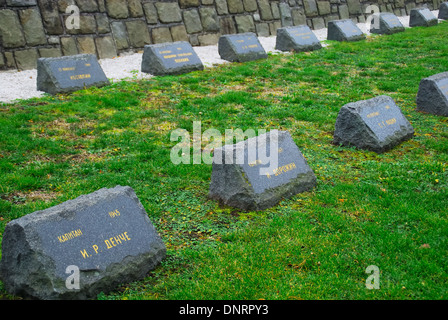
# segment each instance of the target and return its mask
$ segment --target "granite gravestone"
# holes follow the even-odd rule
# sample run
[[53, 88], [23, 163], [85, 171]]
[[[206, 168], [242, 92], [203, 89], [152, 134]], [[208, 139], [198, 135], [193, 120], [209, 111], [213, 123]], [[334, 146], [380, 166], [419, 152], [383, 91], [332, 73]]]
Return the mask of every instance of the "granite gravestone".
[[194, 71], [200, 71], [204, 69], [202, 62], [192, 47], [191, 44], [185, 41], [179, 41], [177, 42], [160, 44], [148, 45], [144, 46], [144, 52], [142, 58], [141, 71], [147, 73], [158, 76], [159, 75], [177, 75], [187, 73]]
[[448, 2], [441, 3], [439, 10], [438, 19], [447, 20], [448, 18]]
[[423, 26], [426, 27], [433, 26], [438, 24], [438, 20], [431, 11], [427, 8], [415, 8], [410, 11], [409, 25], [411, 27]]
[[315, 35], [307, 25], [300, 25], [302, 26], [289, 27], [285, 27], [277, 29], [276, 44], [276, 49], [283, 51], [291, 51], [300, 52], [317, 50], [323, 48], [320, 42]]
[[214, 199], [226, 205], [238, 208], [242, 210], [262, 210], [274, 206], [283, 198], [288, 198], [296, 194], [310, 190], [316, 185], [316, 177], [302, 154], [287, 131], [280, 131], [274, 130], [256, 137], [251, 138], [233, 145], [228, 145], [215, 149], [213, 161], [209, 196]]
[[87, 299], [94, 298], [101, 292], [108, 292], [121, 284], [141, 279], [165, 257], [166, 248], [133, 190], [129, 187], [118, 186], [111, 189], [101, 189], [93, 193], [70, 200], [42, 211], [37, 211], [8, 223], [3, 234], [2, 253], [0, 264], [0, 275], [6, 290], [15, 295], [48, 300], [75, 299]]
[[377, 34], [391, 34], [405, 31], [405, 28], [400, 21], [397, 16], [391, 13], [381, 13], [372, 19], [370, 32]]
[[37, 62], [37, 90], [52, 94], [72, 92], [93, 86], [99, 87], [109, 85], [109, 81], [101, 67], [95, 55], [91, 54], [79, 54], [81, 55], [68, 56], [53, 58], [39, 58]]
[[228, 35], [224, 35], [219, 38], [218, 45], [218, 51], [221, 58], [228, 61], [235, 62], [245, 62], [254, 60], [267, 58], [267, 54], [255, 34], [248, 32], [250, 33], [245, 33]]
[[360, 149], [365, 149], [380, 153], [384, 152], [404, 141], [412, 138], [414, 131], [412, 127], [393, 100], [388, 96], [379, 96], [374, 98], [347, 104], [342, 107], [338, 115], [336, 122], [334, 136], [334, 143], [347, 146], [354, 146]]
[[356, 24], [350, 19], [345, 19], [343, 20], [328, 21], [327, 37], [328, 40], [344, 41], [357, 41], [365, 39], [366, 37]]
[[421, 80], [418, 91], [416, 100], [417, 106], [417, 110], [437, 115], [444, 116], [448, 116], [448, 72], [443, 72], [445, 73], [440, 73]]

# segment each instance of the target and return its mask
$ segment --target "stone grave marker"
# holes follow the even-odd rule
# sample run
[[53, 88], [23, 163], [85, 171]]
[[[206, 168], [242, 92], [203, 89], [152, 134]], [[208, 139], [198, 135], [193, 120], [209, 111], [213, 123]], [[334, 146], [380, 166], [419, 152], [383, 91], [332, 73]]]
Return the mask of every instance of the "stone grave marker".
[[257, 37], [254, 33], [249, 32], [238, 34], [224, 35], [219, 38], [218, 45], [218, 51], [221, 58], [228, 61], [235, 62], [245, 62], [254, 60], [267, 58], [267, 54], [259, 41]]
[[[389, 13], [384, 12], [379, 14], [372, 19], [370, 32], [377, 34], [391, 34], [405, 31], [405, 28], [400, 21], [396, 15]], [[379, 23], [375, 21], [379, 18]]]
[[178, 41], [178, 42], [158, 44], [148, 45], [144, 46], [144, 52], [142, 58], [141, 71], [147, 73], [158, 76], [169, 75], [177, 75], [187, 73], [194, 71], [200, 71], [204, 69], [202, 62], [189, 42], [183, 41]]
[[107, 85], [110, 83], [100, 65], [95, 55], [91, 54], [81, 54], [77, 55], [51, 58], [39, 58], [37, 62], [37, 90], [52, 94], [65, 93], [72, 92], [93, 86], [99, 87]]
[[402, 113], [391, 97], [382, 95], [368, 100], [364, 100], [346, 104], [341, 109], [336, 120], [334, 136], [334, 143], [347, 146], [354, 146], [360, 149], [370, 150], [379, 153], [387, 151], [405, 140], [412, 138], [414, 131], [411, 125]]
[[424, 26], [425, 27], [433, 26], [438, 24], [438, 20], [431, 11], [427, 8], [413, 8], [410, 13], [409, 24], [410, 27]]
[[289, 27], [285, 27], [277, 29], [276, 44], [276, 49], [283, 51], [291, 51], [300, 52], [317, 50], [323, 48], [320, 42], [315, 35], [307, 25], [300, 25], [302, 26]]
[[221, 148], [215, 148], [214, 154], [209, 196], [223, 204], [245, 210], [263, 210], [275, 205], [284, 198], [288, 198], [299, 193], [311, 190], [316, 184], [316, 178], [303, 155], [294, 142], [289, 132], [275, 130], [231, 145], [226, 145]]
[[440, 4], [439, 10], [438, 19], [447, 20], [448, 18], [448, 2], [444, 2]]
[[448, 72], [444, 72], [429, 77], [421, 80], [418, 91], [416, 100], [417, 106], [417, 110], [437, 115], [444, 116], [448, 116]]
[[329, 40], [344, 41], [357, 41], [365, 39], [366, 37], [356, 24], [350, 19], [345, 19], [343, 20], [336, 20], [328, 22], [327, 38]]
[[97, 294], [115, 289], [118, 285], [141, 279], [165, 257], [166, 248], [149, 219], [143, 207], [132, 188], [119, 186], [109, 189], [104, 188], [90, 194], [81, 196], [44, 210], [32, 213], [10, 222], [6, 226], [2, 242], [2, 255], [0, 263], [0, 275], [6, 290], [12, 294], [36, 299], [55, 300], [95, 298]]

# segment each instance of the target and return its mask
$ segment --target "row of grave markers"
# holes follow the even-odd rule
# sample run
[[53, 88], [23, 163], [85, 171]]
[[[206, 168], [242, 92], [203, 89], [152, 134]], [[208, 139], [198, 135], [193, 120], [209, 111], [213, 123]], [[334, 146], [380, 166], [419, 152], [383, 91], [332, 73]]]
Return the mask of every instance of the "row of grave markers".
[[[44, 210], [32, 213], [8, 223], [3, 234], [0, 267], [0, 276], [6, 290], [12, 294], [41, 299], [94, 299], [98, 293], [112, 290], [121, 284], [140, 279], [157, 266], [166, 256], [166, 248], [134, 191], [130, 186], [117, 186], [109, 189], [105, 188]], [[215, 149], [209, 193], [210, 197], [226, 205], [245, 210], [262, 210], [274, 206], [281, 200], [312, 189], [316, 186], [316, 176], [292, 138], [288, 131], [274, 131], [234, 144]], [[335, 124], [334, 143], [380, 152], [384, 152], [413, 137], [414, 130], [391, 97], [379, 96], [371, 99], [346, 104], [341, 108]], [[40, 68], [45, 70], [44, 80], [49, 83], [60, 73], [68, 75], [69, 80], [58, 80], [62, 88], [66, 81], [86, 81], [102, 71], [95, 57], [82, 55], [74, 57], [71, 64], [60, 58], [53, 60], [44, 59], [40, 64]], [[417, 96], [417, 109], [448, 117], [448, 71], [423, 79], [420, 84]], [[223, 36], [220, 40], [220, 52], [233, 61], [246, 61], [265, 57], [258, 40], [253, 34]], [[164, 71], [163, 61], [177, 59], [192, 61], [197, 69], [201, 65], [186, 42], [167, 45], [156, 45], [145, 47], [144, 60], [154, 61], [160, 73]], [[278, 29], [278, 37], [283, 40], [277, 44], [286, 50], [315, 50], [321, 48], [310, 29], [305, 26]], [[351, 20], [329, 22], [329, 31], [336, 40], [344, 41], [362, 37]], [[392, 14], [380, 14], [379, 32], [390, 33], [402, 28]], [[275, 153], [277, 157], [276, 165], [271, 169], [270, 156]], [[249, 154], [256, 145], [255, 160], [249, 162]], [[446, 13], [448, 17], [448, 3], [445, 3]], [[267, 170], [266, 174], [260, 174], [262, 169]], [[426, 12], [420, 16], [429, 18]], [[172, 56], [165, 59], [164, 55]]]

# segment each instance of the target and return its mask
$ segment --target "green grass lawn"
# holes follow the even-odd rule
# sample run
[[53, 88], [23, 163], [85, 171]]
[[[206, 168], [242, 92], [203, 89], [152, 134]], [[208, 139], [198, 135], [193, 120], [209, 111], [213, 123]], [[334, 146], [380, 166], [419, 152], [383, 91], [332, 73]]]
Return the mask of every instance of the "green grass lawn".
[[[448, 170], [448, 118], [417, 112], [415, 101], [420, 79], [448, 70], [448, 23], [444, 22], [435, 27], [407, 29], [404, 33], [388, 36], [377, 36], [355, 43], [334, 43], [316, 52], [287, 55], [271, 55], [265, 60], [223, 65], [180, 76], [155, 77], [151, 80], [114, 83], [108, 87], [80, 91], [73, 94], [27, 100], [0, 106], [0, 235], [9, 221], [104, 187], [127, 185], [134, 189], [167, 246], [167, 259], [143, 280], [120, 286], [115, 292], [99, 295], [97, 299], [448, 299]], [[207, 197], [211, 173], [211, 164], [172, 164], [169, 151], [177, 142], [170, 141], [170, 133], [177, 127], [193, 131], [193, 121], [202, 121], [202, 132], [213, 127], [223, 133], [225, 129], [288, 130], [317, 176], [317, 187], [310, 192], [299, 194], [264, 212], [243, 212], [219, 205]], [[335, 121], [340, 108], [347, 103], [371, 98], [383, 94], [391, 96], [415, 129], [415, 137], [383, 154], [336, 146], [332, 142]], [[380, 290], [368, 290], [365, 285], [368, 265], [377, 265], [380, 271]], [[0, 299], [16, 299], [7, 294], [0, 283]]]

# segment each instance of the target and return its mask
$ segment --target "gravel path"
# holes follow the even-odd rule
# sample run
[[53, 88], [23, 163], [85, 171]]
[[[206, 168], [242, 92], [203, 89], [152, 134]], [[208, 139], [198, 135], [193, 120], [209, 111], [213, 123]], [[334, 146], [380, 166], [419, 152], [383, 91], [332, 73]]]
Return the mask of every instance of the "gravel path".
[[[6, 71], [0, 72], [0, 102], [11, 102], [17, 99], [25, 99], [42, 96], [46, 93], [37, 90], [36, 84], [37, 70], [18, 71]], [[142, 53], [133, 53], [135, 54], [126, 55], [110, 59], [104, 59], [99, 61], [106, 75], [111, 81], [115, 81], [125, 79], [137, 79], [150, 78], [151, 75], [140, 72]], [[194, 47], [194, 49], [203, 63], [205, 67], [211, 67], [216, 64], [229, 63], [229, 62], [221, 59], [218, 53], [217, 46], [206, 46], [202, 47]], [[259, 37], [260, 42], [267, 52], [284, 53], [275, 49], [276, 36], [269, 37]], [[320, 41], [326, 40], [327, 34], [327, 29], [312, 30]], [[398, 17], [405, 27], [409, 27], [409, 16]], [[367, 36], [370, 33], [365, 23], [359, 23], [358, 26]], [[438, 17], [438, 10], [432, 12]]]

